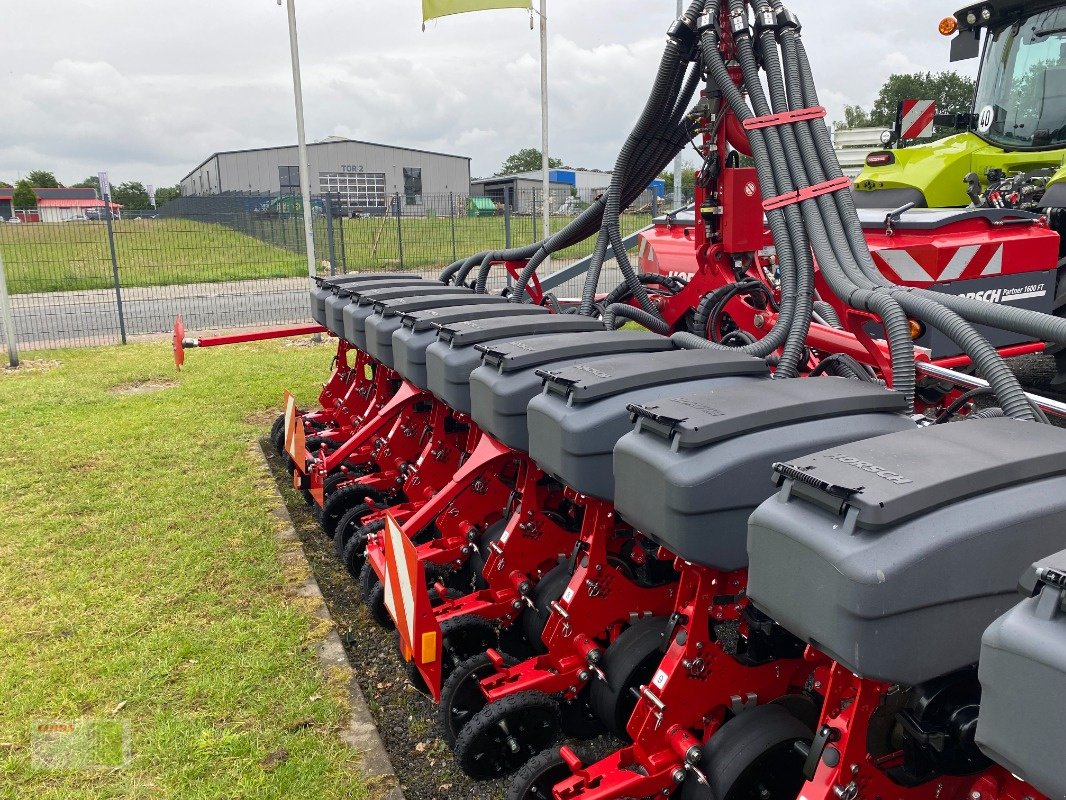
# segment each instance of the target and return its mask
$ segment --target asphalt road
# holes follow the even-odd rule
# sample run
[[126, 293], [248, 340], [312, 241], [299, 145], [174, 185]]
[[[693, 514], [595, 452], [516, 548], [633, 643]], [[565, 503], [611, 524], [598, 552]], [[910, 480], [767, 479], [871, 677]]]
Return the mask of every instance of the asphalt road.
[[[187, 331], [192, 335], [215, 331], [305, 323], [310, 321], [306, 278], [288, 278], [144, 288], [122, 288], [123, 314], [128, 338], [169, 333], [173, 328], [175, 317], [181, 313]], [[121, 341], [118, 307], [114, 290], [87, 291], [14, 295], [11, 299], [17, 341], [21, 350], [55, 347], [113, 344]], [[604, 268], [601, 290], [613, 289], [619, 279], [617, 267], [612, 262]], [[576, 297], [580, 294], [584, 279], [573, 279], [556, 291], [558, 297]], [[500, 289], [505, 284], [503, 278], [495, 280], [490, 289]], [[434, 270], [423, 277], [436, 277], [438, 271]]]

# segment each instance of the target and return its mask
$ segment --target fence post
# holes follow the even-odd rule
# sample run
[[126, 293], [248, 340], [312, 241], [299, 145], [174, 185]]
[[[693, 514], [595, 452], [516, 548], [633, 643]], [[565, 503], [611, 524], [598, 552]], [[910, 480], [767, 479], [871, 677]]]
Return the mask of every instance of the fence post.
[[656, 190], [652, 187], [651, 194], [651, 202], [650, 206], [652, 219], [654, 220], [658, 214], [658, 196]]
[[121, 341], [123, 345], [127, 344], [127, 336], [118, 265], [113, 226], [112, 216], [111, 197], [109, 193], [104, 197], [105, 205], [105, 215], [113, 276]]
[[451, 230], [451, 238], [453, 257], [453, 263], [457, 260], [456, 224], [456, 220], [454, 198], [454, 192], [449, 192], [449, 211]]
[[[511, 249], [512, 245], [512, 223], [511, 196], [510, 187], [505, 186], [503, 190], [504, 194], [504, 211], [505, 233], [505, 249]], [[510, 272], [506, 272], [506, 286], [511, 289], [512, 283]]]
[[345, 232], [345, 224], [347, 217], [347, 213], [342, 209], [340, 216], [340, 223], [337, 229], [339, 233], [340, 256], [342, 273], [346, 274], [347, 270]]
[[333, 225], [333, 211], [330, 192], [323, 195], [324, 208], [326, 216], [326, 224], [327, 242], [330, 265], [329, 271], [331, 276], [336, 275], [336, 256]]
[[394, 196], [395, 215], [397, 222], [398, 243], [399, 267], [402, 271], [404, 267], [403, 235], [402, 226], [402, 211], [401, 198], [398, 192]]
[[532, 196], [531, 215], [533, 220], [532, 224], [533, 232], [533, 242], [539, 241], [538, 237], [537, 216], [537, 189], [532, 189]]
[[9, 363], [10, 367], [16, 368], [20, 365], [10, 300], [7, 287], [6, 274], [3, 262], [2, 253], [0, 253], [0, 319], [3, 325], [7, 346]]

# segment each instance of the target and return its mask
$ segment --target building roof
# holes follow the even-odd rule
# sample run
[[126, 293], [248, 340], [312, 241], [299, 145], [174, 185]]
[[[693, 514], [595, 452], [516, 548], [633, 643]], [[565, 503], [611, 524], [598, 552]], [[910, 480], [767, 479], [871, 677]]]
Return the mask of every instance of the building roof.
[[57, 200], [98, 200], [96, 189], [91, 188], [33, 188], [32, 190], [38, 201]]
[[14, 190], [13, 188], [6, 188], [0, 187], [0, 199], [9, 200], [13, 198]]
[[[484, 178], [472, 179], [470, 184], [482, 184], [496, 182], [504, 182], [518, 180], [541, 182], [541, 177], [538, 172], [535, 177], [531, 177], [527, 174], [520, 174], [496, 176], [492, 176]], [[552, 185], [569, 187], [571, 185], [554, 179], [548, 182]]]
[[[470, 157], [415, 148], [388, 144], [377, 142], [370, 142], [339, 137], [327, 137], [327, 140], [306, 143], [308, 148], [328, 146], [342, 144], [359, 144], [396, 150], [400, 150], [467, 160], [471, 161]], [[269, 147], [250, 148], [225, 151], [218, 151], [210, 155], [202, 161], [181, 179], [182, 183], [209, 162], [219, 156], [295, 148], [296, 144]]]
[[[105, 201], [95, 198], [71, 198], [67, 199], [59, 198], [38, 199], [37, 206], [40, 208], [56, 207], [61, 208], [82, 208], [105, 207]], [[124, 207], [120, 204], [112, 202], [110, 208], [117, 209]]]

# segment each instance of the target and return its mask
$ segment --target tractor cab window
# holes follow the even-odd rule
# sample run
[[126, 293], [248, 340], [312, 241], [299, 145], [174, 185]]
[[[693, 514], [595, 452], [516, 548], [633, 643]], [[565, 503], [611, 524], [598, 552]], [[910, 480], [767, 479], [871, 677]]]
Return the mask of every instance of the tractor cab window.
[[1024, 18], [1005, 28], [990, 32], [985, 52], [975, 103], [978, 133], [990, 142], [1008, 149], [1062, 147], [1066, 142], [1066, 8], [1058, 8]]

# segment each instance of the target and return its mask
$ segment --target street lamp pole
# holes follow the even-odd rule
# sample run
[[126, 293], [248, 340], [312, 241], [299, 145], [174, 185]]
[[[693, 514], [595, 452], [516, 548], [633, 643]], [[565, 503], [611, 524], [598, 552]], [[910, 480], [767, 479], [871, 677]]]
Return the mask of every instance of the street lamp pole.
[[309, 281], [313, 282], [317, 272], [316, 266], [311, 202], [310, 193], [309, 166], [304, 120], [304, 109], [295, 10], [295, 0], [286, 0], [295, 103], [297, 127], [300, 186], [301, 190]]

